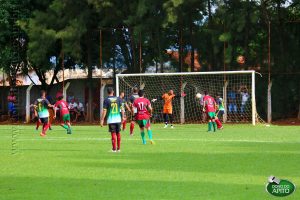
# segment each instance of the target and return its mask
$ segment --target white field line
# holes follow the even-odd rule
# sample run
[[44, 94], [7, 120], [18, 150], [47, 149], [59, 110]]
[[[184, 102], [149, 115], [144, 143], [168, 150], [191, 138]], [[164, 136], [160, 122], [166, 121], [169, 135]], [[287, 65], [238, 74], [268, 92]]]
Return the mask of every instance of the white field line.
[[[155, 139], [155, 141], [179, 141], [198, 142], [229, 142], [235, 143], [233, 142], [256, 143], [300, 143], [300, 141], [277, 141], [259, 140], [242, 140], [224, 139], [220, 140], [206, 139], [192, 139], [184, 138], [178, 139], [180, 138], [173, 138], [161, 139], [157, 138], [159, 139]], [[108, 141], [112, 139], [110, 138], [79, 138], [59, 137], [52, 137], [50, 138], [19, 138], [18, 141], [45, 141], [43, 140], [50, 141]], [[138, 141], [141, 139], [130, 139], [126, 138], [122, 140], [131, 141]]]

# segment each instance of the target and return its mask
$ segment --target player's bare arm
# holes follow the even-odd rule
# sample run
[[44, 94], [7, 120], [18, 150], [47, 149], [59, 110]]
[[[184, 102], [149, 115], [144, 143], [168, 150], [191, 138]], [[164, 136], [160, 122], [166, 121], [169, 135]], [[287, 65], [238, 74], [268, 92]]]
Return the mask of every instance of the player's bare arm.
[[100, 122], [100, 126], [103, 127], [104, 121], [107, 111], [106, 109], [103, 109]]

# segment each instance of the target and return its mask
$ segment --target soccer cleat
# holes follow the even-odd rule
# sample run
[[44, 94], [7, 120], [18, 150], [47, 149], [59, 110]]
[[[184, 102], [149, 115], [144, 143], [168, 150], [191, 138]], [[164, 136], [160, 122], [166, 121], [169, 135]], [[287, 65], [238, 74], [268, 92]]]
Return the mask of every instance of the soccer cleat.
[[132, 133], [130, 133], [131, 138], [134, 134]]
[[40, 134], [41, 138], [42, 137], [46, 136], [46, 134], [42, 132]]
[[167, 123], [164, 127], [165, 128], [167, 128], [168, 127]]
[[67, 130], [67, 134], [72, 134], [72, 132], [71, 128], [68, 128]]
[[142, 140], [143, 145], [146, 145], [146, 141], [144, 140]]
[[114, 150], [111, 150], [112, 153], [116, 153], [118, 151]]
[[220, 130], [224, 129], [223, 125], [222, 127], [218, 128]]
[[51, 126], [50, 128], [49, 126], [49, 130], [52, 130]]
[[150, 140], [150, 143], [153, 145], [155, 145], [155, 142], [152, 140]]
[[121, 152], [120, 148], [118, 151], [117, 149], [117, 153], [120, 153]]
[[171, 126], [172, 130], [174, 127], [172, 124]]

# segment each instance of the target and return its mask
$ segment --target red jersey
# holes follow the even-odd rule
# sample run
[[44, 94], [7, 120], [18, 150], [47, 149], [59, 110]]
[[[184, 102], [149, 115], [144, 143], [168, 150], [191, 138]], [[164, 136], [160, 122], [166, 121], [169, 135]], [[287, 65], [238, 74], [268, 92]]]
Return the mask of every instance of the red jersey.
[[210, 112], [216, 112], [216, 103], [213, 97], [212, 97], [208, 95], [206, 95], [205, 97], [204, 95], [203, 101], [205, 104], [205, 108], [207, 113]]
[[150, 101], [146, 98], [142, 97], [138, 97], [140, 98], [135, 99], [133, 103], [133, 107], [137, 110], [136, 119], [137, 120], [148, 120], [150, 117], [150, 113], [148, 111], [148, 107], [152, 105], [151, 104]]
[[60, 115], [61, 117], [66, 114], [69, 114], [68, 104], [67, 102], [63, 100], [60, 100], [55, 103], [55, 107], [58, 107], [60, 110]]

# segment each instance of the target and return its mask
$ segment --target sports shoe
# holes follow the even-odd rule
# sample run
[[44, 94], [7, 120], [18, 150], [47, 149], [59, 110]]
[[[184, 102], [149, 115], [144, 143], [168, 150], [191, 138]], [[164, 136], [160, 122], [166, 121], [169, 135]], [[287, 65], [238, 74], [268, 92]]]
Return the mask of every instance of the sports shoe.
[[50, 128], [49, 126], [49, 130], [52, 130], [51, 126]]
[[72, 134], [72, 132], [71, 128], [68, 128], [67, 130], [67, 134]]
[[141, 140], [143, 141], [141, 142], [145, 145], [146, 145], [146, 141]]
[[42, 137], [46, 136], [46, 134], [42, 132], [40, 134], [41, 138]]
[[155, 145], [155, 142], [152, 140], [150, 140], [150, 143], [153, 145]]
[[171, 126], [172, 130], [174, 127], [172, 124]]
[[134, 134], [132, 133], [130, 133], [131, 138]]
[[167, 128], [168, 127], [167, 123], [164, 127], [165, 128]]
[[223, 125], [222, 127], [218, 128], [220, 130], [224, 129]]
[[116, 151], [119, 153], [122, 151], [120, 149]]
[[116, 153], [118, 151], [114, 150], [111, 150], [112, 153]]

